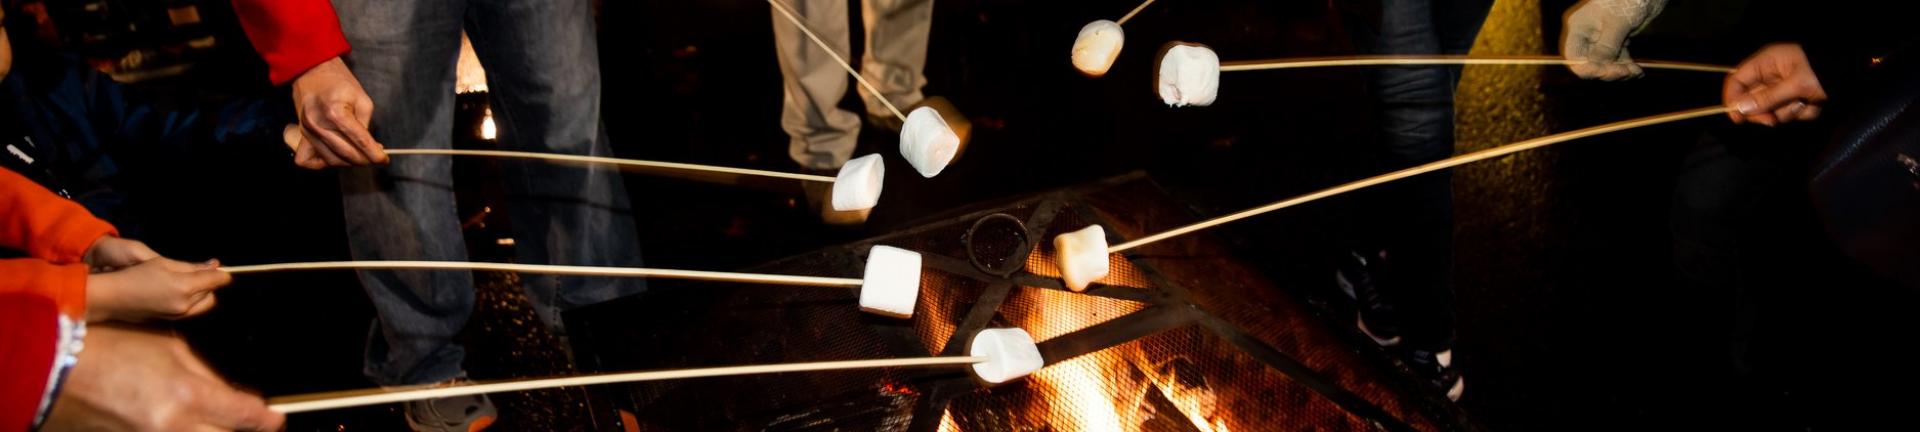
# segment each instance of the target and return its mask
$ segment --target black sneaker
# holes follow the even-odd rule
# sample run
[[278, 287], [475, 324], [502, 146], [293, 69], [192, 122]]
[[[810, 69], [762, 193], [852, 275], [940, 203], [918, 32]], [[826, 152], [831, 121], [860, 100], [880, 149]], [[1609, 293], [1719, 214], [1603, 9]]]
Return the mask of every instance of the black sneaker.
[[1407, 361], [1407, 366], [1436, 389], [1443, 391], [1446, 397], [1452, 401], [1458, 401], [1464, 393], [1464, 378], [1462, 373], [1453, 366], [1451, 349], [1436, 352], [1413, 350], [1403, 358]]
[[1377, 287], [1378, 275], [1385, 274], [1386, 261], [1377, 253], [1372, 259], [1357, 252], [1350, 252], [1349, 256], [1341, 260], [1336, 269], [1336, 283], [1348, 297], [1357, 301], [1356, 327], [1381, 347], [1398, 347], [1402, 339], [1393, 314], [1393, 307], [1383, 299]]

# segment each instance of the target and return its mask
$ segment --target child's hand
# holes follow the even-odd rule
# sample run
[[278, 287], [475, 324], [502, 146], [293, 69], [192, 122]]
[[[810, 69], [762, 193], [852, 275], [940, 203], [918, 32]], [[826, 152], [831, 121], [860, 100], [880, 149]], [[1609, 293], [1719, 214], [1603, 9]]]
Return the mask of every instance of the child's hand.
[[89, 275], [87, 282], [87, 297], [88, 301], [87, 322], [111, 321], [138, 322], [154, 319], [178, 319], [202, 314], [215, 305], [213, 290], [231, 283], [231, 275], [219, 269], [218, 261], [190, 263], [163, 258], [156, 258], [120, 270]]
[[109, 236], [104, 236], [94, 242], [85, 254], [84, 261], [90, 266], [90, 271], [95, 273], [117, 270], [139, 264], [160, 257], [157, 253], [140, 241], [132, 240]]

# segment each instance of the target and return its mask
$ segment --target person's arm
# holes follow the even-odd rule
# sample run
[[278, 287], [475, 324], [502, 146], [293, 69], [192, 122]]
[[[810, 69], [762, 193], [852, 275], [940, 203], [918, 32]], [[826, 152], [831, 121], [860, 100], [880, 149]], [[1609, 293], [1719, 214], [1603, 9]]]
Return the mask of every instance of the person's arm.
[[9, 170], [0, 169], [0, 247], [16, 249], [32, 257], [58, 264], [82, 263], [95, 242], [105, 237], [117, 236], [117, 232], [111, 225], [93, 216], [83, 207], [56, 195], [28, 179]]
[[63, 319], [52, 301], [35, 295], [0, 292], [0, 430], [16, 431], [33, 429], [46, 417], [64, 379], [74, 362], [78, 344], [74, 343], [83, 332], [84, 325], [70, 319]]
[[35, 257], [0, 261], [0, 294], [23, 294], [51, 301], [67, 317], [92, 322], [111, 320], [134, 321], [180, 318], [203, 313], [215, 305], [213, 291], [231, 282], [231, 276], [217, 268], [218, 262], [189, 263], [163, 258], [142, 243], [116, 237], [112, 226], [98, 220], [76, 204], [59, 197], [11, 171], [0, 169], [0, 236], [1, 244], [26, 251]]
[[295, 149], [295, 164], [308, 169], [384, 164], [388, 161], [383, 145], [370, 135], [368, 127], [374, 107], [371, 99], [341, 58], [350, 48], [330, 2], [326, 0], [233, 0], [233, 5], [256, 50], [269, 63], [270, 79], [276, 84], [291, 84], [295, 107], [305, 141], [319, 144]]
[[276, 85], [285, 85], [319, 64], [336, 59], [349, 51], [349, 44], [340, 27], [336, 13], [328, 0], [232, 0], [232, 6], [243, 28], [256, 50], [269, 66], [269, 78]]

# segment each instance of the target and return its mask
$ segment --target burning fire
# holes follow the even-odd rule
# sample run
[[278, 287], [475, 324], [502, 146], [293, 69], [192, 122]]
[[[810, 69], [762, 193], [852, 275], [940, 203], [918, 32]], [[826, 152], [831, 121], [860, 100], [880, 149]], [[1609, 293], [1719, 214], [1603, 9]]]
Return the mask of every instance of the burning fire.
[[[1031, 382], [1050, 406], [1039, 407], [1052, 426], [1062, 431], [1139, 431], [1153, 416], [1172, 414], [1155, 412], [1146, 405], [1148, 391], [1155, 391], [1172, 403], [1197, 430], [1212, 432], [1228, 432], [1224, 418], [1218, 417], [1215, 393], [1204, 383], [1183, 382], [1178, 375], [1183, 367], [1190, 369], [1190, 364], [1183, 360], [1151, 361], [1138, 342], [1114, 347], [1050, 365], [1034, 373]], [[1141, 304], [1117, 301], [1052, 290], [1023, 289], [1016, 295], [1033, 297], [1037, 307], [1025, 313], [1008, 313], [1008, 319], [1040, 338], [1049, 338], [1075, 331], [1143, 308]], [[1114, 262], [1116, 272], [1131, 271], [1131, 262]], [[949, 426], [950, 417], [943, 421], [942, 431], [958, 430]]]
[[942, 420], [936, 432], [958, 432], [958, 425], [954, 422], [951, 411], [950, 409], [943, 412]]

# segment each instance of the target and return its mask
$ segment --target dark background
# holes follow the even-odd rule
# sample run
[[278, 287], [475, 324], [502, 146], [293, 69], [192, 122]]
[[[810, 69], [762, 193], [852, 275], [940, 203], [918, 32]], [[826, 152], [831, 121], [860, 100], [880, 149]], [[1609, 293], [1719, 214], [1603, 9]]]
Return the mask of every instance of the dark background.
[[[1462, 188], [1523, 190], [1550, 181], [1553, 194], [1499, 202], [1463, 201], [1457, 216], [1462, 226], [1495, 227], [1459, 237], [1460, 363], [1469, 381], [1464, 408], [1493, 430], [1632, 429], [1825, 429], [1892, 424], [1914, 398], [1901, 353], [1913, 327], [1904, 310], [1914, 296], [1875, 279], [1835, 252], [1806, 206], [1797, 161], [1819, 144], [1817, 130], [1768, 133], [1708, 119], [1589, 139], [1550, 150], [1541, 170], [1506, 176], [1496, 161]], [[1034, 2], [941, 0], [936, 6], [926, 93], [949, 97], [974, 122], [974, 138], [964, 154], [937, 179], [919, 179], [898, 156], [891, 133], [869, 127], [859, 153], [884, 153], [891, 167], [885, 197], [869, 223], [853, 229], [821, 227], [797, 190], [739, 188], [658, 177], [628, 176], [648, 266], [726, 271], [913, 225], [918, 216], [1143, 169], [1201, 215], [1218, 215], [1373, 174], [1359, 168], [1374, 150], [1362, 71], [1333, 69], [1227, 75], [1219, 102], [1209, 108], [1169, 109], [1151, 92], [1153, 51], [1166, 40], [1208, 43], [1227, 60], [1348, 54], [1346, 1], [1214, 1], [1158, 2], [1126, 25], [1128, 46], [1107, 77], [1089, 80], [1071, 69], [1067, 54], [1073, 36], [1086, 21], [1116, 18], [1136, 5], [1129, 1]], [[793, 171], [777, 121], [781, 94], [766, 4], [756, 1], [605, 1], [600, 18], [605, 123], [620, 156]], [[333, 174], [295, 169], [278, 143], [225, 145], [150, 156], [138, 189], [144, 239], [168, 256], [219, 259], [232, 264], [346, 259]], [[179, 325], [197, 348], [233, 380], [271, 396], [371, 386], [358, 372], [371, 311], [355, 278], [343, 272], [245, 276], [222, 292], [219, 310]], [[1330, 264], [1356, 207], [1347, 199], [1334, 199], [1220, 228], [1283, 286], [1327, 308], [1327, 320], [1347, 320]], [[1718, 103], [1718, 78], [1661, 74], [1625, 83], [1584, 82], [1554, 67], [1541, 75], [1553, 132]], [[1747, 2], [1680, 2], [1632, 46], [1636, 57], [1732, 64], [1756, 47]], [[293, 429], [400, 429], [395, 407], [295, 416]], [[461, 161], [462, 215], [500, 204], [495, 171], [484, 162]], [[501, 214], [469, 227], [476, 261], [509, 257], [493, 240], [509, 235]], [[1699, 225], [1734, 244], [1725, 262], [1688, 262]], [[1694, 224], [1687, 191], [1726, 194], [1725, 212]], [[486, 146], [473, 136], [481, 97], [462, 97], [462, 146]], [[1542, 5], [1545, 46], [1555, 48], [1562, 0]], [[475, 348], [468, 360], [496, 365], [523, 352]], [[1488, 219], [1514, 210], [1540, 215], [1515, 221]], [[490, 328], [475, 338], [511, 337], [520, 330]]]

